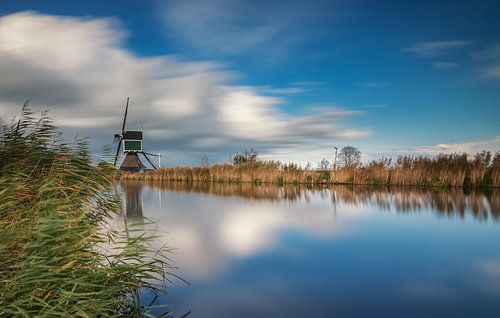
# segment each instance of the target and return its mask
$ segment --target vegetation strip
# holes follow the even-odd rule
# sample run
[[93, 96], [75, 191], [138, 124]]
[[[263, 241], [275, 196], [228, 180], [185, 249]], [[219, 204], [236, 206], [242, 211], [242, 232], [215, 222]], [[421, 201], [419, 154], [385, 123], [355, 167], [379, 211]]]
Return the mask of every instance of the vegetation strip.
[[144, 173], [130, 173], [122, 172], [120, 178], [125, 179], [158, 180], [196, 182], [219, 182], [232, 183], [245, 182], [257, 184], [262, 183], [289, 184], [345, 184], [450, 187], [468, 187], [483, 188], [500, 187], [500, 151], [493, 154], [484, 150], [471, 157], [464, 153], [442, 154], [434, 157], [416, 156], [401, 156], [395, 160], [383, 159], [364, 164], [350, 157], [341, 159], [341, 166], [334, 169], [326, 169], [316, 170], [308, 166], [304, 168], [292, 163], [285, 164], [275, 161], [259, 161], [255, 155], [252, 160], [244, 160], [242, 155], [236, 155], [233, 164], [225, 164], [205, 165], [201, 167], [186, 167], [164, 168]]
[[127, 232], [112, 230], [108, 225], [120, 208], [120, 201], [111, 186], [116, 169], [107, 163], [92, 164], [89, 148], [85, 140], [76, 140], [71, 144], [64, 142], [51, 121], [45, 114], [36, 119], [31, 111], [25, 107], [19, 120], [0, 128], [0, 316], [32, 316], [89, 317], [150, 316], [148, 309], [141, 306], [141, 292], [145, 289], [157, 294], [165, 292], [163, 281], [171, 270], [166, 261], [166, 249], [156, 250], [149, 245], [154, 237], [129, 225]]

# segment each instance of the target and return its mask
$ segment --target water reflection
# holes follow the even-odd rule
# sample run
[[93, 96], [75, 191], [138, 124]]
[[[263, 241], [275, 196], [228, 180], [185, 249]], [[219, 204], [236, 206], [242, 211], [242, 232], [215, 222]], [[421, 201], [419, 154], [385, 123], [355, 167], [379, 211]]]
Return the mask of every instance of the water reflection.
[[123, 182], [123, 188], [125, 199], [125, 210], [127, 218], [137, 219], [139, 220], [143, 218], [143, 206], [141, 194], [142, 184], [137, 182]]
[[[322, 237], [326, 238], [346, 234], [349, 230], [346, 225], [338, 221], [335, 212], [335, 207], [331, 208], [331, 193], [325, 189], [312, 190], [293, 187], [259, 187], [244, 184], [223, 186], [219, 185], [180, 183], [145, 182], [131, 180], [122, 182], [125, 197], [128, 222], [143, 222], [128, 218], [137, 211], [142, 211], [144, 202], [148, 217], [156, 221], [155, 228], [163, 230], [155, 234], [162, 238], [157, 245], [166, 244], [180, 251], [175, 259], [184, 272], [197, 279], [210, 279], [229, 268], [234, 261], [278, 248], [280, 243], [279, 236], [285, 231], [299, 231], [315, 237]], [[352, 218], [363, 213], [353, 207], [343, 206], [342, 210], [349, 213], [345, 217]], [[304, 209], [302, 204], [307, 204], [312, 210]]]
[[[141, 181], [123, 181], [127, 184], [126, 189], [135, 189], [132, 191], [140, 191], [140, 187], [144, 185], [158, 189], [180, 193], [190, 192], [225, 197], [237, 197], [259, 201], [280, 201], [284, 200], [292, 202], [302, 200], [309, 203], [312, 193], [319, 193], [323, 198], [330, 197], [333, 204], [340, 202], [358, 206], [363, 205], [375, 205], [385, 211], [393, 210], [400, 213], [409, 212], [431, 211], [439, 215], [464, 218], [468, 214], [479, 220], [500, 219], [500, 193], [498, 189], [483, 191], [473, 191], [456, 188], [445, 190], [433, 190], [416, 187], [358, 187], [338, 186], [326, 188], [314, 187], [286, 186], [281, 187], [272, 185], [235, 184], [199, 183], [149, 181], [145, 184]], [[129, 195], [135, 199], [137, 195]]]
[[[291, 186], [284, 187], [244, 184], [218, 184], [126, 181], [122, 183], [126, 197], [127, 216], [140, 215], [155, 220], [157, 228], [161, 230], [155, 243], [159, 246], [164, 244], [177, 249], [171, 258], [180, 269], [179, 274], [193, 285], [174, 284], [171, 288], [177, 313], [194, 312], [190, 317], [340, 317], [439, 316], [488, 317], [500, 311], [496, 300], [500, 295], [500, 252], [499, 191], [467, 192], [457, 189], [447, 191], [401, 188], [379, 189], [359, 187], [308, 188]], [[170, 304], [173, 299], [163, 300]]]
[[462, 189], [438, 190], [432, 190], [420, 188], [395, 188], [377, 189], [361, 187], [351, 189], [342, 187], [334, 190], [341, 200], [357, 205], [363, 204], [368, 205], [377, 205], [380, 209], [388, 211], [393, 210], [400, 213], [408, 212], [431, 211], [439, 215], [453, 217], [458, 216], [464, 218], [468, 213], [477, 219], [486, 220], [490, 218], [497, 220], [500, 218], [500, 195], [499, 191], [465, 191]]

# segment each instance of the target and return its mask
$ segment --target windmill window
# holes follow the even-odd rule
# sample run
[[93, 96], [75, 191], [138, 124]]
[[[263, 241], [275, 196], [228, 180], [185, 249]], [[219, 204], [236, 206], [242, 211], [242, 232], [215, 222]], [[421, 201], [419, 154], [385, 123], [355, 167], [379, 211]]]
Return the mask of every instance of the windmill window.
[[140, 140], [124, 140], [124, 151], [127, 152], [141, 152], [142, 150], [142, 141]]

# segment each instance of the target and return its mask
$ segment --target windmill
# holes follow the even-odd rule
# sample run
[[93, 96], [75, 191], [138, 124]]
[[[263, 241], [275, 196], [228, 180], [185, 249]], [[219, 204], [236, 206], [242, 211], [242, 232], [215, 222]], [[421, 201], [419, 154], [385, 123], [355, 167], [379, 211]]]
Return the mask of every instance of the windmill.
[[161, 157], [158, 155], [145, 152], [143, 148], [143, 140], [142, 131], [133, 131], [125, 130], [129, 103], [129, 99], [127, 96], [127, 101], [121, 132], [114, 135], [114, 143], [118, 144], [114, 161], [114, 165], [116, 166], [122, 146], [125, 157], [120, 167], [120, 170], [136, 172], [141, 172], [147, 170], [146, 166], [141, 161], [139, 157], [141, 153], [150, 164], [154, 170], [158, 169], [148, 156]]

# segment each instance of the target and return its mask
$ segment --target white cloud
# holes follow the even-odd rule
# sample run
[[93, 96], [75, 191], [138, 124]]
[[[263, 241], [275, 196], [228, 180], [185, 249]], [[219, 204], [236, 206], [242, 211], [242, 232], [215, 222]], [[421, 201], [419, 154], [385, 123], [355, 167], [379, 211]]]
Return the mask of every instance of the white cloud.
[[476, 52], [475, 56], [481, 60], [483, 60], [485, 64], [482, 69], [483, 77], [491, 79], [500, 79], [500, 44], [495, 44], [488, 47], [481, 51]]
[[200, 50], [204, 53], [231, 54], [259, 54], [259, 61], [266, 60], [278, 61], [289, 55], [291, 49], [310, 40], [317, 35], [310, 30], [312, 24], [318, 22], [327, 12], [326, 4], [302, 1], [269, 2], [218, 0], [207, 1], [201, 0], [181, 0], [177, 1], [169, 1], [165, 6], [163, 19], [168, 31], [168, 36], [189, 47]]
[[[464, 68], [472, 68], [479, 77], [496, 80], [500, 78], [500, 44], [496, 43], [487, 45], [476, 42], [478, 48], [473, 51], [465, 52], [465, 49], [470, 48], [473, 42], [469, 41], [459, 40], [455, 41], [422, 42], [401, 50], [403, 52], [409, 53], [417, 57], [424, 58], [432, 58], [449, 56], [453, 53], [460, 53], [464, 63]], [[455, 62], [436, 60], [438, 61], [432, 61], [431, 65], [434, 69], [449, 70], [462, 65]]]
[[456, 63], [439, 61], [435, 61], [433, 62], [432, 63], [432, 67], [436, 69], [439, 69], [443, 70], [455, 68], [459, 65]]
[[387, 157], [393, 157], [406, 154], [423, 155], [435, 155], [443, 153], [466, 153], [470, 155], [473, 155], [484, 150], [495, 152], [500, 151], [500, 136], [495, 136], [495, 137], [478, 140], [474, 140], [451, 143], [444, 143], [432, 145], [424, 145], [401, 148], [391, 149], [384, 152], [370, 153], [370, 159], [377, 159], [382, 156]]
[[344, 127], [340, 123], [345, 117], [358, 114], [332, 107], [312, 109], [306, 115], [290, 116], [279, 109], [286, 102], [283, 98], [269, 95], [283, 93], [297, 93], [297, 91], [275, 92], [271, 90], [265, 95], [260, 91], [263, 87], [237, 86], [230, 83], [238, 75], [211, 61], [193, 62], [170, 56], [140, 58], [123, 47], [124, 32], [117, 21], [110, 19], [89, 19], [44, 15], [32, 12], [25, 12], [0, 17], [0, 108], [6, 121], [18, 113], [23, 102], [30, 97], [34, 106], [51, 109], [51, 114], [70, 137], [75, 134], [90, 137], [96, 149], [111, 142], [112, 136], [120, 127], [126, 95], [132, 97], [127, 126], [130, 130], [144, 127], [146, 149], [150, 151], [171, 153], [168, 158], [176, 158], [176, 163], [199, 164], [199, 157], [192, 158], [193, 153], [208, 153], [212, 161], [220, 159], [226, 160], [229, 153], [253, 147], [265, 154], [280, 149], [313, 144], [317, 148], [335, 138], [358, 138], [368, 135], [369, 131]]
[[259, 93], [273, 95], [292, 95], [299, 94], [303, 93], [307, 91], [305, 88], [296, 86], [286, 87], [278, 87], [264, 86], [262, 87], [258, 87], [259, 91]]
[[419, 57], [426, 58], [440, 56], [448, 54], [454, 50], [460, 49], [471, 45], [471, 41], [457, 40], [452, 41], [436, 41], [424, 42], [418, 43], [410, 47], [405, 48], [400, 51], [413, 54]]
[[500, 136], [496, 136], [488, 139], [469, 141], [460, 142], [454, 143], [440, 144], [429, 146], [419, 146], [413, 147], [414, 151], [426, 153], [436, 154], [441, 153], [446, 153], [465, 152], [470, 154], [474, 154], [483, 150], [498, 151], [500, 150]]
[[325, 82], [317, 81], [295, 81], [291, 83], [293, 86], [306, 87], [317, 87], [324, 86], [325, 84]]

